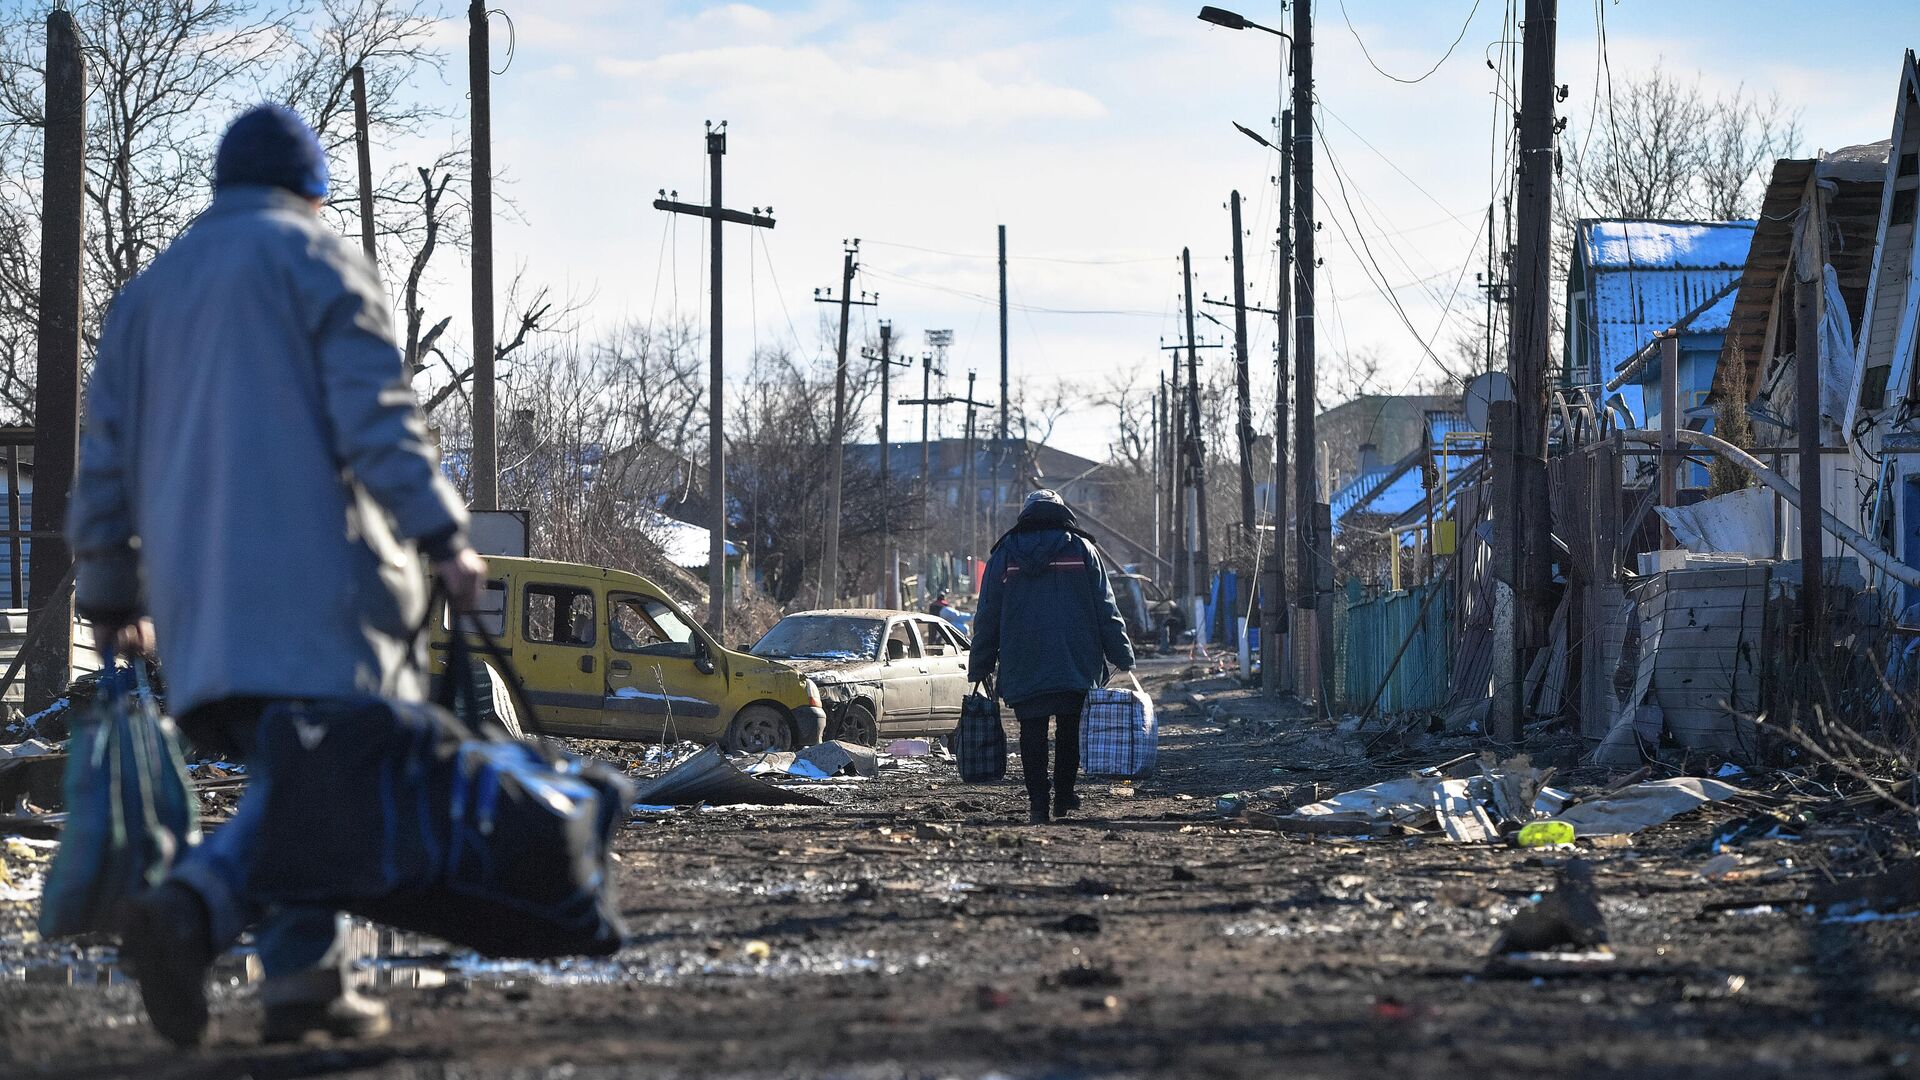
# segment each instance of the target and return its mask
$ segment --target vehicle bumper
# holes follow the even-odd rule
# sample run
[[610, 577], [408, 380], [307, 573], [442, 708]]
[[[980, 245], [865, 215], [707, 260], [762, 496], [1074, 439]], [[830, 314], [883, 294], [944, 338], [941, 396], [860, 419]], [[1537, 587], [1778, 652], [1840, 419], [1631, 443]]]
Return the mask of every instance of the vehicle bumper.
[[823, 741], [827, 717], [824, 708], [806, 706], [792, 709], [791, 713], [796, 727], [797, 745], [806, 747]]

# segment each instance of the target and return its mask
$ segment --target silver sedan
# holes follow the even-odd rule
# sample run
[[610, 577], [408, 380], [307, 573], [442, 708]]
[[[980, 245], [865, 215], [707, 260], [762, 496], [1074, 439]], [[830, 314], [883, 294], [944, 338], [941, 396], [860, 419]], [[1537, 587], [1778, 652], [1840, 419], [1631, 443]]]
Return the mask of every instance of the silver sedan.
[[964, 634], [943, 619], [918, 613], [880, 609], [810, 611], [786, 616], [751, 648], [752, 654], [789, 663], [817, 683], [828, 715], [826, 736], [874, 746], [884, 738], [949, 733], [956, 726], [968, 687], [966, 676], [970, 645]]

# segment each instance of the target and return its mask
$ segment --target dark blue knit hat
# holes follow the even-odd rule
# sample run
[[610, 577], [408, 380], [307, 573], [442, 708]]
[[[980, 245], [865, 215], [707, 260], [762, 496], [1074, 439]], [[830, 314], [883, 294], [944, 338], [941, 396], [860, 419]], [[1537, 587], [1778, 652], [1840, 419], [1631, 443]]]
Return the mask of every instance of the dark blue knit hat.
[[296, 113], [280, 105], [262, 105], [249, 110], [234, 121], [221, 141], [215, 161], [214, 186], [216, 190], [239, 185], [275, 186], [311, 198], [324, 198], [328, 191], [327, 159], [315, 133]]

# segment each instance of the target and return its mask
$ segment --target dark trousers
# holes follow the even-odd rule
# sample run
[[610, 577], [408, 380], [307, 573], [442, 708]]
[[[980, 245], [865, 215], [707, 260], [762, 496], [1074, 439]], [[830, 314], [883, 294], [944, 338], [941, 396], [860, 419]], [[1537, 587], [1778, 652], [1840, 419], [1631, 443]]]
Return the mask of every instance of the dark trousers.
[[1060, 708], [1056, 711], [1029, 716], [1016, 712], [1020, 727], [1019, 752], [1031, 809], [1038, 810], [1048, 806], [1050, 784], [1048, 753], [1049, 719], [1053, 720], [1057, 730], [1054, 768], [1051, 777], [1052, 793], [1057, 800], [1072, 795], [1079, 764], [1080, 705], [1075, 703], [1071, 708]]

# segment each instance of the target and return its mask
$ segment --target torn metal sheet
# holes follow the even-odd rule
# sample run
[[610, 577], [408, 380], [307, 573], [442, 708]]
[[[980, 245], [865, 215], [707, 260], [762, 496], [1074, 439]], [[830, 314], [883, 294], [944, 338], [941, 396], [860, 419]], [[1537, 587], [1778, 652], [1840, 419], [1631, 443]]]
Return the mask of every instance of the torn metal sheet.
[[1552, 819], [1572, 824], [1577, 837], [1585, 838], [1635, 833], [1705, 805], [1740, 793], [1739, 789], [1717, 780], [1691, 777], [1678, 777], [1636, 784], [1605, 797], [1577, 804]]
[[831, 740], [810, 746], [799, 752], [798, 759], [811, 764], [830, 777], [846, 773], [865, 778], [875, 776], [878, 771], [877, 754], [873, 748], [842, 740]]
[[822, 806], [827, 804], [813, 796], [776, 787], [741, 772], [715, 747], [708, 747], [637, 790], [633, 800], [635, 804], [652, 806], [731, 805], [799, 805]]

